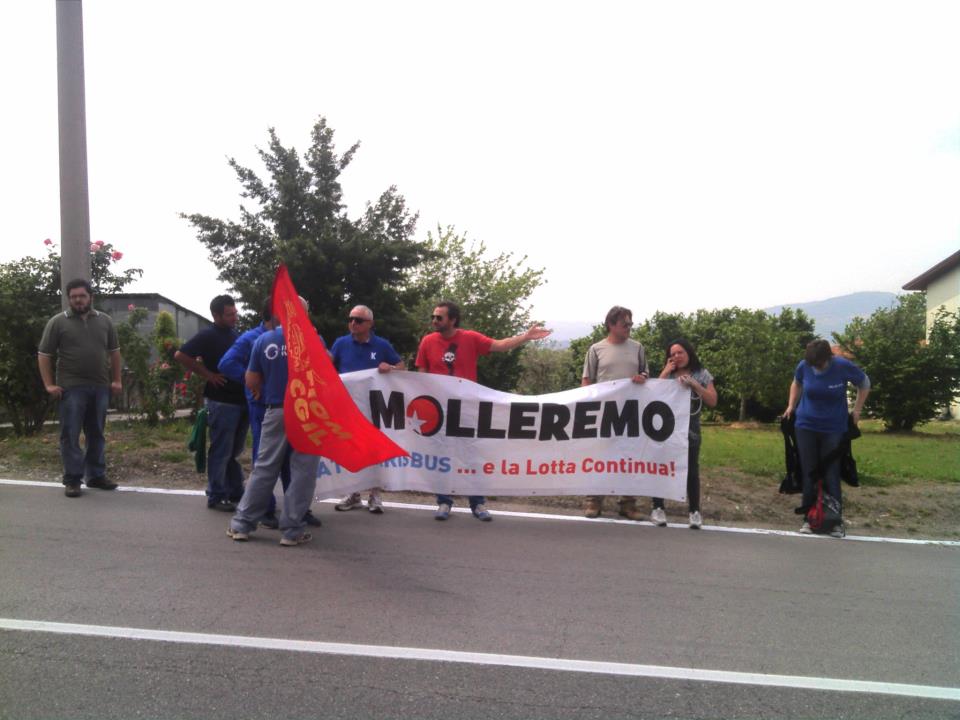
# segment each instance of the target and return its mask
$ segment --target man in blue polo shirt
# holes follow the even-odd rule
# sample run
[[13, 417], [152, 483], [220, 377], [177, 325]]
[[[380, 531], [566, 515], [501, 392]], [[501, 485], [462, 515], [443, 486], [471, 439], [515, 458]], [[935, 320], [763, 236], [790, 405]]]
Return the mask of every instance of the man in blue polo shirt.
[[[334, 366], [340, 374], [377, 368], [381, 372], [405, 369], [405, 365], [389, 341], [374, 334], [373, 329], [373, 311], [365, 305], [359, 305], [351, 309], [348, 320], [349, 334], [339, 337], [330, 349]], [[362, 507], [361, 494], [357, 492], [346, 497], [334, 507], [339, 511], [346, 511]], [[372, 488], [370, 492], [367, 508], [371, 513], [380, 514], [384, 511], [379, 488]]]
[[[262, 334], [254, 343], [245, 377], [246, 385], [254, 397], [265, 404], [266, 410], [263, 420], [257, 461], [227, 532], [228, 536], [237, 541], [247, 541], [268, 508], [280, 470], [288, 451], [288, 444], [285, 432], [283, 403], [288, 378], [286, 348], [282, 327], [278, 327]], [[284, 494], [283, 509], [280, 519], [281, 546], [294, 546], [308, 542], [312, 536], [306, 529], [305, 514], [313, 500], [320, 457], [295, 451], [290, 454], [291, 480]], [[301, 299], [306, 310], [306, 302]]]

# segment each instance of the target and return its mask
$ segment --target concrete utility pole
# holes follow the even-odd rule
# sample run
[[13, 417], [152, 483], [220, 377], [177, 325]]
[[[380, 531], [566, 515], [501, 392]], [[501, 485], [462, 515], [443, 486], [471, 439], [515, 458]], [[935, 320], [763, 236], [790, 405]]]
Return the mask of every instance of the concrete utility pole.
[[58, 75], [60, 202], [61, 240], [61, 279], [62, 305], [65, 310], [68, 304], [65, 284], [75, 278], [91, 279], [89, 251], [90, 239], [86, 138], [82, 4], [81, 0], [56, 0]]

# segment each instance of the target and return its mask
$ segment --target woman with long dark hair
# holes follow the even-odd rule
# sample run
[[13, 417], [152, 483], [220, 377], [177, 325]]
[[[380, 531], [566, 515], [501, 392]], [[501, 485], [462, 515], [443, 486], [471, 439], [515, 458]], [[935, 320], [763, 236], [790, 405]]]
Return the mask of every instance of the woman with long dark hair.
[[[687, 493], [689, 512], [689, 528], [698, 530], [702, 524], [700, 500], [699, 453], [701, 443], [700, 416], [703, 404], [711, 408], [717, 405], [718, 397], [711, 372], [702, 367], [694, 347], [685, 339], [679, 338], [668, 344], [664, 367], [658, 378], [663, 379], [675, 379], [690, 390], [691, 399], [690, 418], [688, 434], [688, 454]], [[653, 498], [653, 510], [650, 518], [657, 526], [666, 526], [667, 522], [663, 498]]]

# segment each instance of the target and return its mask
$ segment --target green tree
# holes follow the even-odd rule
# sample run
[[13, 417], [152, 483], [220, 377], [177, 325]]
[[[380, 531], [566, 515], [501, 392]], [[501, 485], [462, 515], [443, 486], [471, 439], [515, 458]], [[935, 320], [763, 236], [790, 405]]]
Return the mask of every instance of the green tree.
[[[182, 380], [182, 368], [172, 360], [172, 355], [181, 343], [174, 333], [175, 323], [172, 315], [166, 311], [158, 313], [148, 342], [140, 332], [139, 326], [148, 317], [147, 309], [131, 307], [131, 311], [124, 322], [118, 325], [117, 330], [125, 361], [132, 374], [132, 387], [127, 388], [128, 395], [136, 399], [133, 407], [152, 426], [157, 425], [161, 418], [172, 419], [176, 408], [178, 397], [175, 386]], [[152, 359], [152, 350], [156, 350], [156, 359]]]
[[[781, 369], [772, 354], [781, 344], [774, 325], [765, 312], [734, 308], [733, 321], [725, 328], [723, 349], [715, 353], [718, 370], [723, 375], [725, 391], [729, 395], [735, 395], [738, 401], [737, 417], [741, 422], [748, 418], [748, 401], [754, 399], [772, 401], [775, 397], [764, 397], [765, 390], [788, 377]], [[787, 395], [782, 392], [774, 394], [784, 399]]]
[[926, 300], [924, 292], [900, 296], [895, 307], [878, 309], [867, 319], [857, 318], [834, 336], [841, 349], [866, 371], [871, 380], [871, 393], [864, 413], [882, 418], [887, 429], [893, 431], [908, 431], [934, 417], [947, 406], [960, 390], [960, 314], [940, 310], [927, 334], [925, 326]]
[[[451, 225], [443, 229], [438, 226], [436, 235], [429, 231], [425, 244], [428, 258], [419, 265], [411, 275], [409, 292], [412, 297], [420, 296], [420, 301], [412, 305], [414, 320], [420, 324], [422, 336], [428, 330], [427, 321], [437, 302], [448, 300], [455, 302], [461, 309], [461, 327], [478, 331], [496, 339], [518, 334], [531, 325], [529, 297], [544, 281], [543, 270], [524, 267], [526, 256], [516, 260], [511, 252], [488, 258], [485, 243], [468, 241], [465, 234], [460, 236]], [[506, 391], [514, 391], [520, 375], [520, 352], [492, 353], [479, 361], [478, 378], [482, 385]]]
[[43, 386], [37, 364], [37, 347], [47, 320], [60, 309], [59, 280], [53, 282], [47, 261], [29, 257], [0, 265], [0, 309], [5, 319], [0, 326], [0, 401], [3, 405], [6, 420], [12, 423], [14, 432], [18, 435], [34, 433], [41, 427], [53, 404]]
[[697, 347], [702, 362], [714, 375], [719, 397], [717, 413], [724, 417], [745, 420], [752, 417], [764, 420], [772, 419], [785, 406], [793, 372], [806, 344], [813, 336], [813, 323], [803, 312], [786, 309], [778, 316], [771, 316], [762, 311], [734, 307], [715, 310], [700, 310], [690, 319], [691, 339]]
[[416, 288], [407, 282], [409, 272], [429, 255], [423, 244], [412, 240], [417, 218], [407, 210], [405, 199], [391, 186], [356, 219], [349, 218], [343, 200], [340, 176], [360, 146], [357, 142], [341, 155], [336, 154], [333, 130], [321, 116], [313, 128], [310, 147], [302, 158], [294, 147], [284, 147], [273, 128], [269, 129], [269, 147], [257, 150], [267, 173], [266, 179], [231, 158], [229, 162], [241, 184], [241, 196], [254, 204], [251, 208], [241, 205], [239, 221], [223, 220], [200, 214], [181, 215], [191, 223], [220, 271], [219, 276], [248, 308], [258, 310], [269, 293], [278, 264], [285, 263], [298, 290], [310, 302], [312, 319], [328, 342], [345, 332], [346, 313], [356, 303], [373, 307], [378, 324], [390, 329], [390, 336], [400, 352], [412, 352], [417, 329], [406, 308], [417, 301]]
[[[6, 319], [0, 327], [0, 400], [7, 420], [11, 423], [16, 434], [32, 434], [41, 428], [53, 405], [43, 386], [37, 364], [37, 347], [48, 319], [60, 310], [60, 256], [52, 240], [47, 240], [45, 258], [27, 257], [0, 265], [0, 310]], [[97, 242], [90, 246], [92, 275], [91, 282], [95, 294], [118, 292], [143, 271], [137, 268], [116, 272], [114, 266], [123, 256], [109, 243]]]
[[515, 390], [518, 394], [529, 395], [539, 395], [562, 391], [579, 385], [579, 380], [575, 385], [569, 380], [570, 348], [561, 348], [548, 340], [543, 342], [529, 344], [520, 351], [520, 374]]

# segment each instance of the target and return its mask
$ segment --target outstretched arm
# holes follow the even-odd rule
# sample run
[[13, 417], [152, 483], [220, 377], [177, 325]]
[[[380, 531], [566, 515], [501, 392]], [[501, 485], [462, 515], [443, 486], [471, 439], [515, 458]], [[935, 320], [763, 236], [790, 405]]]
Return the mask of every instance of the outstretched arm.
[[502, 339], [494, 340], [490, 348], [491, 352], [505, 352], [516, 348], [530, 341], [545, 339], [553, 332], [538, 325], [533, 325], [526, 331], [519, 335]]

